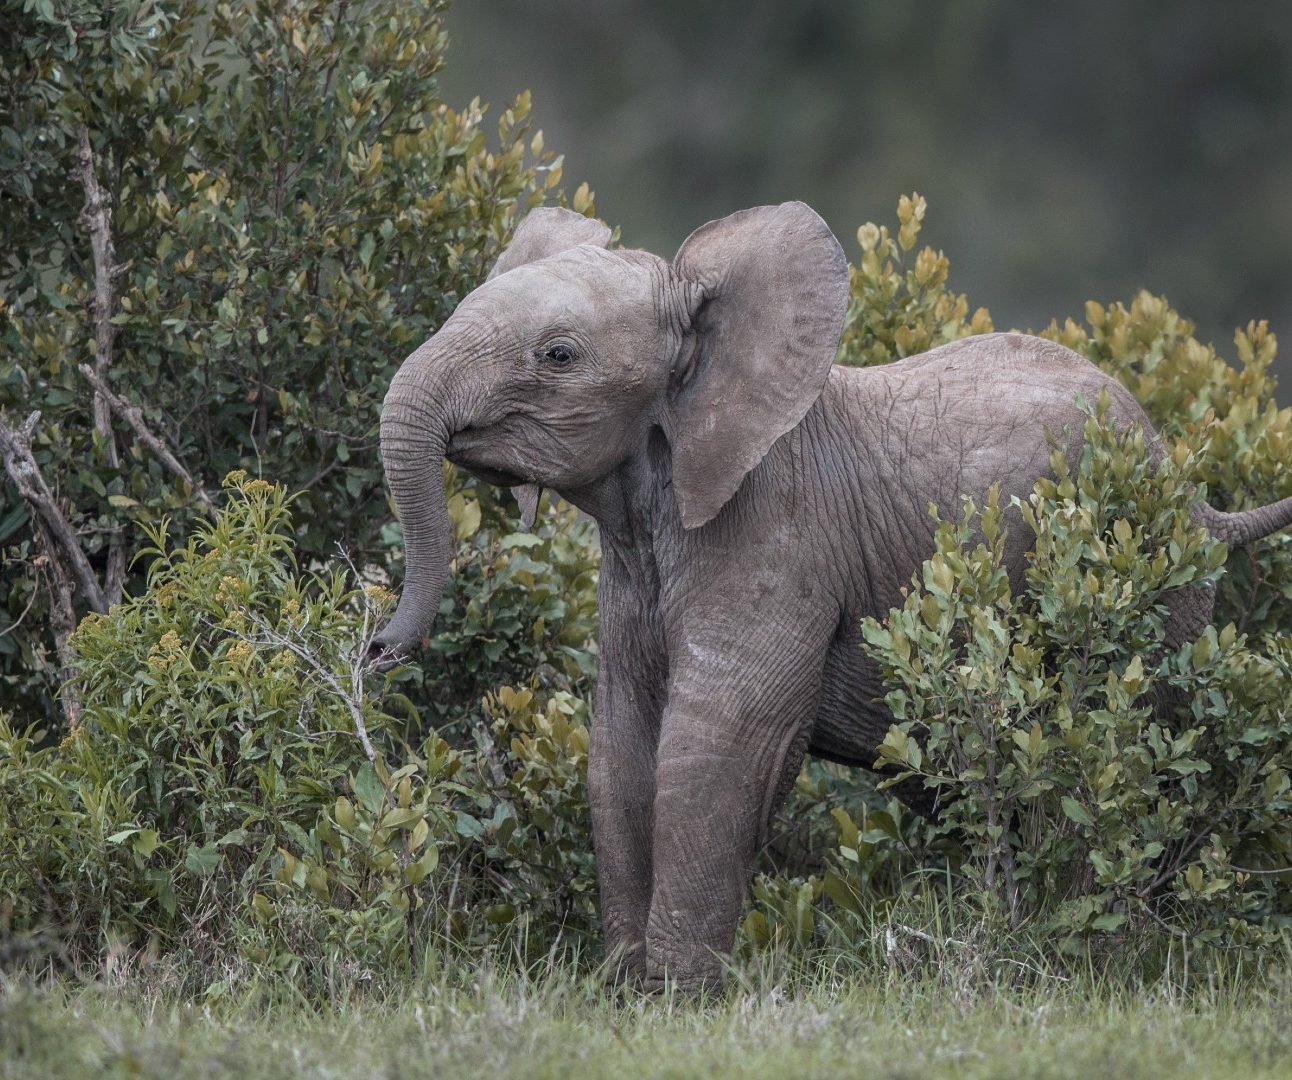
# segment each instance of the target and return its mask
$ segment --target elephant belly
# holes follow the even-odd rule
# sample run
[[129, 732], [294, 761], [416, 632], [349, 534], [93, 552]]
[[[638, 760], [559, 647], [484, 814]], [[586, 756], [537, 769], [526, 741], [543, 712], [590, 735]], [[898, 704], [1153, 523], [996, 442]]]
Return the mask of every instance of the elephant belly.
[[892, 722], [892, 715], [882, 700], [884, 687], [879, 666], [861, 651], [860, 616], [845, 618], [826, 656], [819, 704], [809, 747], [812, 754], [844, 764], [871, 767], [875, 759], [875, 750]]

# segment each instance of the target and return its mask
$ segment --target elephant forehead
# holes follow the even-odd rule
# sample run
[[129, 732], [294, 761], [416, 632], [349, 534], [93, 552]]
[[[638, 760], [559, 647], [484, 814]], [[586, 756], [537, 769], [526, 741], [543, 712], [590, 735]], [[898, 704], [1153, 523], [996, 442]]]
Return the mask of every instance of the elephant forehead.
[[623, 258], [620, 253], [583, 245], [514, 269], [482, 285], [469, 299], [471, 306], [487, 311], [492, 320], [512, 329], [539, 328], [565, 324], [594, 333], [598, 327], [621, 327], [626, 323], [657, 322], [658, 291], [649, 263]]

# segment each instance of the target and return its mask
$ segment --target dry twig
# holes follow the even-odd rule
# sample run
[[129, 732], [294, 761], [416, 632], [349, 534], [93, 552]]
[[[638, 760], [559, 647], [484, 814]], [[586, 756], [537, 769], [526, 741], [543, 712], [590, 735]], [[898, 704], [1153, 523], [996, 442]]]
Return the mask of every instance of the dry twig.
[[47, 531], [50, 542], [46, 550], [51, 559], [70, 565], [72, 575], [87, 605], [96, 612], [106, 613], [109, 605], [96, 575], [78, 541], [76, 534], [47, 484], [32, 453], [31, 438], [40, 416], [39, 411], [33, 411], [19, 429], [12, 427], [4, 414], [0, 412], [0, 452], [5, 468], [18, 491]]
[[28, 505], [41, 554], [37, 560], [49, 583], [50, 607], [49, 619], [63, 675], [62, 704], [70, 728], [74, 729], [79, 721], [81, 709], [69, 640], [77, 624], [73, 599], [78, 586], [88, 605], [98, 613], [105, 613], [108, 607], [98, 580], [79, 543], [76, 534], [45, 480], [31, 450], [31, 439], [40, 415], [39, 411], [32, 412], [20, 428], [14, 428], [0, 410], [0, 459], [19, 494]]
[[96, 391], [96, 400], [104, 400], [112, 411], [127, 423], [141, 442], [175, 475], [187, 484], [208, 515], [215, 516], [216, 507], [202, 485], [194, 479], [187, 469], [175, 456], [162, 440], [146, 426], [142, 409], [116, 394], [99, 374], [87, 364], [79, 364], [79, 371], [89, 381]]
[[[80, 219], [89, 231], [93, 256], [95, 287], [93, 311], [95, 351], [95, 372], [103, 383], [111, 365], [116, 329], [112, 322], [115, 306], [115, 282], [125, 268], [115, 263], [115, 250], [112, 232], [112, 206], [110, 198], [99, 182], [88, 128], [82, 124], [78, 130], [78, 154], [75, 172], [85, 194], [85, 203]], [[126, 551], [121, 537], [115, 535], [110, 542], [103, 591], [109, 602], [115, 602], [121, 594], [127, 570]], [[109, 402], [101, 392], [97, 392], [94, 401], [94, 428], [103, 438], [109, 465], [116, 470], [120, 467], [120, 458], [112, 428]]]

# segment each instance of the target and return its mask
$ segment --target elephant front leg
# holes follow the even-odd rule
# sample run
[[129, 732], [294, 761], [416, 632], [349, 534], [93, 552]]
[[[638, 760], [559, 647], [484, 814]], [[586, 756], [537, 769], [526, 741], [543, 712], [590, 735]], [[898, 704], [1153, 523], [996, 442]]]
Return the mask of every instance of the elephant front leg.
[[655, 772], [658, 711], [652, 716], [649, 699], [606, 684], [608, 674], [603, 671], [589, 753], [589, 789], [596, 863], [610, 982], [640, 983], [645, 975], [645, 931], [652, 884], [652, 810], [655, 793]]
[[765, 841], [771, 818], [801, 768], [817, 706], [825, 643], [809, 632], [803, 640], [777, 642], [765, 652], [727, 642], [723, 653], [702, 647], [685, 651], [698, 662], [681, 664], [674, 670], [662, 725], [656, 781], [653, 847], [653, 889], [646, 933], [647, 986], [658, 989], [668, 980], [687, 993], [720, 986], [750, 881], [755, 854]]
[[666, 665], [661, 635], [649, 616], [651, 609], [629, 585], [629, 577], [612, 544], [603, 548], [603, 566], [599, 595], [602, 666], [599, 674], [589, 752], [589, 792], [595, 853], [610, 981], [640, 983], [645, 977], [645, 931], [652, 886], [652, 824], [656, 762]]

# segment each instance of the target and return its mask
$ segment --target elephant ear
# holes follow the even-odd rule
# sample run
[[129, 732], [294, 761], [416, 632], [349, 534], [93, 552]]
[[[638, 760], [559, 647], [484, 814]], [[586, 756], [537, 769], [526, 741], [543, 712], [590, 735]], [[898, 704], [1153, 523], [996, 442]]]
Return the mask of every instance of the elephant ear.
[[849, 295], [848, 268], [842, 248], [825, 223], [807, 204], [793, 202], [745, 210], [700, 227], [684, 242], [673, 263], [675, 273], [699, 288], [693, 305], [691, 353], [677, 371], [671, 415], [673, 486], [678, 495], [684, 527], [695, 528], [714, 518], [776, 441], [801, 421], [824, 388], [840, 342]]
[[583, 244], [608, 248], [612, 234], [611, 229], [602, 222], [567, 209], [556, 207], [539, 207], [530, 211], [518, 226], [511, 242], [498, 259], [488, 276], [489, 280], [517, 267]]

